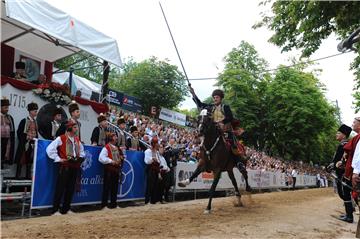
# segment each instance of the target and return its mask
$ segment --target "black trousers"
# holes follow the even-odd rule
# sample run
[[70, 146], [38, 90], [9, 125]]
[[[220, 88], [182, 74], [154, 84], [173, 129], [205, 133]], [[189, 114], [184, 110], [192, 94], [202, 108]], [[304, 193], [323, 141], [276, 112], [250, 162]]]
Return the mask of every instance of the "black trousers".
[[160, 200], [160, 186], [159, 181], [158, 172], [148, 169], [147, 178], [147, 183], [145, 197], [145, 203], [148, 203], [150, 200], [150, 203], [154, 204]]
[[4, 167], [5, 159], [5, 157], [7, 145], [9, 141], [9, 138], [1, 138], [1, 169], [5, 168]]
[[[119, 182], [119, 172], [115, 172], [107, 169], [104, 169], [104, 179], [103, 184], [102, 203], [102, 207], [116, 208], [117, 204], [117, 198]], [[108, 207], [108, 200], [110, 194], [110, 203]]]
[[[33, 161], [34, 153], [34, 151], [33, 144], [30, 144], [27, 150], [24, 152], [25, 156], [26, 175], [26, 179], [32, 179], [31, 169]], [[16, 174], [16, 178], [20, 178], [20, 177], [22, 170], [24, 164], [21, 162], [21, 158], [19, 162], [17, 162]]]
[[292, 188], [295, 189], [296, 181], [296, 177], [292, 177], [293, 181], [293, 183]]
[[53, 204], [53, 213], [57, 212], [59, 210], [61, 201], [63, 197], [63, 203], [60, 212], [64, 214], [66, 213], [70, 210], [70, 206], [75, 189], [76, 182], [79, 171], [80, 170], [76, 168], [66, 167], [60, 165], [59, 170], [56, 186]]
[[336, 180], [337, 191], [339, 196], [343, 201], [344, 199], [344, 195], [342, 182], [341, 181], [342, 175], [336, 175], [338, 176], [338, 180]]
[[351, 181], [344, 178], [344, 182], [349, 186], [347, 187], [343, 185], [343, 198], [345, 209], [345, 210], [347, 217], [352, 218], [353, 218], [353, 213], [352, 198], [351, 191], [352, 183]]

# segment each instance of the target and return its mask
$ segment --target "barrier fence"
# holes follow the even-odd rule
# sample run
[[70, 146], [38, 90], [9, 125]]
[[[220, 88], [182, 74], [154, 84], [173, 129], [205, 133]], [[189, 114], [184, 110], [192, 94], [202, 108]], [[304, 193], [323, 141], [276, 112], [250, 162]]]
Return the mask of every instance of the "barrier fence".
[[[47, 157], [46, 152], [46, 148], [52, 141], [36, 139], [34, 158], [34, 176], [32, 184], [31, 201], [31, 209], [44, 208], [51, 207], [56, 183], [57, 172], [59, 165]], [[84, 148], [86, 155], [85, 160], [81, 166], [82, 170], [80, 183], [74, 196], [72, 205], [76, 205], [97, 204], [101, 202], [102, 189], [103, 185], [103, 165], [97, 160], [102, 147], [85, 145]], [[144, 199], [146, 183], [144, 156], [144, 152], [130, 151], [126, 151], [126, 159], [122, 170], [121, 183], [119, 187], [118, 201], [127, 201]], [[189, 185], [185, 188], [178, 187], [176, 182], [190, 177], [196, 168], [196, 164], [191, 164], [178, 162], [175, 172], [175, 192], [180, 193], [186, 190], [202, 190], [209, 189], [213, 180], [213, 175], [210, 173], [202, 173]], [[249, 170], [249, 182], [252, 187], [256, 189], [281, 188], [286, 187], [285, 181], [285, 177], [284, 173], [265, 172], [258, 170]], [[298, 175], [296, 183], [296, 187], [312, 186], [316, 186], [316, 176]], [[232, 189], [233, 187], [227, 174], [223, 173], [218, 185], [217, 190], [223, 190]], [[236, 179], [240, 188], [245, 187], [245, 182], [241, 174], [235, 168], [234, 172]]]
[[[286, 178], [284, 173], [277, 172], [273, 172], [258, 170], [248, 170], [249, 182], [250, 186], [255, 189], [283, 188], [287, 187], [286, 182]], [[211, 185], [213, 181], [213, 174], [205, 172], [199, 175], [192, 183], [185, 188], [176, 186], [176, 192], [192, 189], [193, 190], [210, 189]], [[189, 178], [192, 175], [196, 168], [196, 164], [190, 164], [182, 162], [178, 162], [176, 170], [176, 181], [177, 181]], [[305, 187], [316, 186], [316, 176], [298, 175], [296, 182], [296, 187]], [[233, 188], [231, 181], [226, 172], [223, 172], [217, 186], [217, 190], [224, 190]], [[235, 177], [240, 188], [245, 188], [245, 181], [243, 177], [239, 171], [235, 169], [234, 172]]]

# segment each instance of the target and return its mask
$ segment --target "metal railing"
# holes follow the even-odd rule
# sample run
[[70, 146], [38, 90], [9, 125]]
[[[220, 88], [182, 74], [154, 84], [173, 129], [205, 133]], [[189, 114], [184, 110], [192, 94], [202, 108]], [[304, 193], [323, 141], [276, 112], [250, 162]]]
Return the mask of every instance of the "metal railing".
[[[108, 129], [112, 132], [121, 132], [128, 136], [128, 137], [133, 138], [135, 137], [131, 134], [132, 133], [127, 132], [124, 130], [122, 130], [117, 126], [108, 121], [107, 120], [108, 124]], [[148, 148], [151, 148], [151, 146], [146, 142], [140, 139], [138, 140]]]

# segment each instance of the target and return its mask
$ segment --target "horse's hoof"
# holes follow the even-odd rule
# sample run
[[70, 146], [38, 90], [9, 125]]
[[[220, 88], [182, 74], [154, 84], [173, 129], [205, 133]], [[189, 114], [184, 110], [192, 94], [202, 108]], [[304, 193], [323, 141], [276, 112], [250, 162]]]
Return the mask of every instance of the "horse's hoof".
[[233, 203], [234, 207], [243, 207], [244, 206], [242, 202], [240, 197], [237, 197], [237, 201], [236, 201]]
[[205, 212], [202, 214], [210, 214], [211, 212], [212, 211], [207, 209], [203, 211]]
[[188, 179], [184, 180], [183, 180], [178, 183], [178, 186], [181, 187], [185, 187], [190, 184], [190, 180]]
[[252, 188], [250, 186], [246, 186], [246, 191], [248, 192], [252, 192]]

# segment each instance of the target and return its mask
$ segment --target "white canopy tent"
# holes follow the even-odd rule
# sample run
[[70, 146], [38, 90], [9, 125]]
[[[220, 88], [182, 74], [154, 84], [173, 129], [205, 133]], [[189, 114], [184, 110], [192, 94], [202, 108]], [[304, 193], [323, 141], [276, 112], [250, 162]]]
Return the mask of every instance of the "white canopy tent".
[[1, 41], [6, 44], [36, 57], [53, 62], [82, 50], [120, 67], [122, 64], [116, 40], [107, 36], [67, 14], [55, 8], [46, 2], [41, 0], [6, 0], [2, 1], [1, 18]]
[[[82, 93], [81, 97], [86, 99], [90, 99], [93, 92], [100, 94], [101, 92], [101, 85], [95, 82], [91, 81], [87, 79], [74, 74], [73, 73], [72, 78], [73, 83], [72, 88], [73, 95], [75, 90], [80, 90]], [[58, 73], [53, 75], [53, 81], [58, 83], [63, 84], [69, 81], [69, 75], [71, 75], [67, 72], [61, 72], [63, 73]]]

